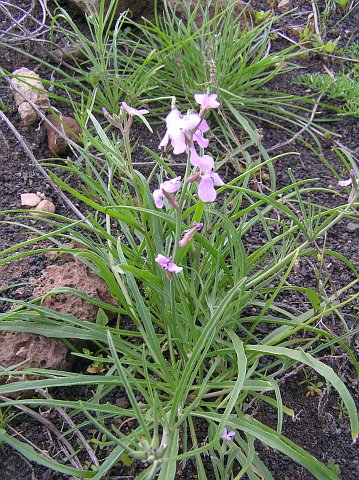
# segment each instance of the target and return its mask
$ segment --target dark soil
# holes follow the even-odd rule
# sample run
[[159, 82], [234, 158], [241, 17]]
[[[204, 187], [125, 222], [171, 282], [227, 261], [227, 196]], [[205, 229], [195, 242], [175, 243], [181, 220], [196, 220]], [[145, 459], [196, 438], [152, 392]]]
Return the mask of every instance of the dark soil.
[[[308, 395], [310, 383], [319, 381], [309, 369], [289, 377], [282, 385], [283, 403], [295, 411], [296, 419], [285, 418], [283, 433], [323, 462], [339, 465], [342, 480], [353, 480], [359, 477], [359, 456], [357, 447], [352, 445], [347, 416], [340, 410], [340, 403], [333, 391], [321, 397], [316, 393]], [[31, 162], [11, 131], [4, 122], [0, 122], [0, 210], [12, 210], [20, 208], [20, 193], [41, 191], [54, 201], [58, 214], [72, 216], [71, 212]], [[314, 178], [314, 184], [339, 191], [336, 186], [337, 181], [316, 155], [309, 151], [303, 143], [297, 141], [280, 149], [276, 149], [273, 154], [294, 151], [299, 152], [301, 156], [286, 156], [277, 162], [278, 184], [284, 186], [291, 182], [288, 172], [290, 167], [296, 179]], [[58, 474], [36, 464], [31, 464], [19, 453], [6, 446], [0, 446], [0, 480], [57, 480], [71, 478], [63, 474]], [[21, 413], [9, 422], [10, 431], [20, 440], [24, 437], [41, 450], [55, 456], [59, 454], [59, 444], [46, 427], [27, 414]], [[10, 109], [5, 113], [18, 129], [37, 159], [52, 157], [47, 148], [45, 126], [37, 124], [23, 128], [19, 127], [19, 119], [6, 80], [0, 80], [0, 99]], [[359, 229], [353, 230], [347, 225], [354, 220], [345, 220], [335, 227], [325, 241], [326, 247], [339, 252], [359, 268]], [[39, 275], [48, 262], [44, 256], [39, 255], [17, 261], [7, 266], [0, 267], [0, 287], [26, 281]], [[292, 480], [313, 479], [311, 475], [282, 455], [266, 448], [262, 445], [257, 445], [260, 456], [272, 472], [275, 480]], [[336, 13], [329, 22], [328, 38], [335, 38], [340, 35], [342, 42], [359, 40], [359, 7], [355, 12], [336, 25], [341, 13]], [[327, 126], [340, 134], [340, 142], [353, 151], [357, 151], [359, 146], [359, 134], [358, 120], [351, 118], [343, 118], [338, 122]], [[345, 380], [359, 407], [358, 382], [349, 363], [343, 360], [339, 352], [337, 357], [327, 358], [328, 362]], [[0, 45], [0, 67], [10, 71], [25, 65], [36, 69], [36, 61], [25, 59], [20, 53]], [[331, 258], [326, 265], [332, 281], [328, 288], [330, 292], [333, 284], [338, 289], [354, 279], [353, 273], [337, 260]], [[3, 222], [0, 229], [0, 250], [10, 247], [25, 239], [26, 230]], [[263, 118], [264, 144], [267, 148], [278, 144], [289, 138], [279, 126], [268, 125]], [[311, 10], [311, 2], [304, 1], [294, 2], [299, 9], [296, 13], [284, 20], [283, 31], [290, 25], [304, 25]], [[275, 429], [277, 420], [275, 410], [264, 404], [255, 404], [250, 413], [263, 422]], [[292, 282], [302, 286], [316, 286], [312, 265], [304, 261]], [[130, 468], [118, 464], [108, 478], [135, 478], [142, 468], [141, 463], [134, 463]], [[345, 179], [347, 175], [332, 149], [332, 144], [323, 142], [323, 156]], [[302, 94], [304, 90], [293, 86], [288, 77], [277, 77], [272, 88], [281, 91]], [[45, 44], [27, 40], [19, 47], [43, 58], [47, 57]], [[90, 394], [87, 390], [79, 391], [75, 388], [70, 390], [51, 392], [56, 398], [69, 397], [75, 399], [85, 398]], [[322, 71], [327, 58], [314, 54], [303, 67], [307, 70]], [[311, 200], [323, 205], [336, 205], [345, 200], [336, 196], [322, 193]], [[177, 479], [195, 479], [194, 463], [190, 460], [177, 475]], [[343, 313], [350, 328], [357, 324], [357, 316], [352, 308]], [[42, 413], [61, 430], [62, 420], [55, 411]], [[282, 300], [299, 309], [303, 300], [284, 296]], [[126, 401], [122, 391], [112, 391], [109, 401]], [[337, 332], [341, 330], [337, 320], [329, 318], [326, 327]], [[140, 140], [154, 148], [154, 139], [146, 132], [138, 131], [147, 138]], [[268, 10], [267, 2], [254, 1], [253, 6], [258, 9]], [[6, 293], [9, 297], [18, 298], [17, 288], [10, 288]], [[73, 18], [79, 22], [83, 22], [83, 18], [74, 9]], [[14, 214], [6, 213], [1, 220], [14, 220]], [[38, 72], [48, 78], [51, 73], [41, 67]], [[27, 299], [32, 289], [27, 287], [23, 292], [23, 299]], [[0, 301], [0, 308], [3, 312], [9, 306], [8, 302]], [[23, 7], [30, 2], [12, 0]], [[92, 431], [83, 430], [84, 435], [91, 439]], [[8, 25], [0, 18], [0, 29]], [[42, 14], [38, 5], [33, 14]], [[36, 229], [46, 228], [40, 223], [36, 223]], [[213, 478], [208, 465], [208, 479]], [[53, 3], [48, 1], [49, 8], [54, 8]], [[102, 455], [109, 453], [105, 448]], [[357, 345], [353, 339], [353, 349]]]

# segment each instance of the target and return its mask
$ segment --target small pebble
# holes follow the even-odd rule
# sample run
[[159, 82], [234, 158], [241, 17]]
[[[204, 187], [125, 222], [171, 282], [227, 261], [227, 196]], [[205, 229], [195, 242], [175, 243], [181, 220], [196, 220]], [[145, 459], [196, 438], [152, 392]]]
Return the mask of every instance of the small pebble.
[[21, 195], [21, 206], [30, 208], [35, 207], [41, 202], [41, 199], [37, 194], [33, 193], [24, 193], [22, 194]]
[[50, 201], [46, 200], [41, 200], [40, 202], [30, 214], [32, 216], [46, 216], [46, 213], [41, 213], [43, 212], [55, 213], [55, 208], [54, 204]]
[[350, 233], [355, 233], [359, 231], [359, 223], [355, 222], [349, 222], [346, 227], [346, 231]]

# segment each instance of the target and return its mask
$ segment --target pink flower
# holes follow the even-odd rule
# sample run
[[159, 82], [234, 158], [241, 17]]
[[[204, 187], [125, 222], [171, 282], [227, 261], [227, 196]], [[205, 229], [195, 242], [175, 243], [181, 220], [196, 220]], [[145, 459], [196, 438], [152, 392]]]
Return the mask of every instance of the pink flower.
[[342, 180], [338, 182], [338, 185], [341, 186], [348, 186], [352, 184], [355, 177], [355, 173], [354, 169], [351, 169], [350, 172], [350, 178], [347, 180]]
[[128, 114], [132, 116], [139, 115], [144, 115], [150, 112], [146, 109], [136, 109], [130, 106], [125, 102], [122, 102], [121, 104], [124, 109]]
[[198, 187], [198, 195], [201, 200], [206, 203], [212, 202], [216, 200], [217, 193], [214, 186], [220, 186], [224, 185], [224, 183], [218, 174], [214, 172], [212, 172], [202, 175], [202, 179]]
[[158, 255], [155, 260], [155, 262], [159, 263], [161, 265], [162, 269], [166, 270], [171, 273], [177, 273], [182, 272], [183, 268], [178, 266], [170, 260], [173, 258], [171, 256], [167, 258], [163, 255], [159, 254]]
[[181, 176], [168, 180], [160, 184], [160, 188], [156, 190], [152, 194], [157, 208], [162, 208], [164, 205], [162, 198], [165, 197], [174, 208], [178, 208], [178, 204], [174, 199], [171, 194], [176, 192], [180, 187], [181, 181], [180, 183]]
[[178, 109], [175, 108], [170, 112], [166, 118], [167, 130], [159, 145], [159, 149], [166, 147], [170, 141], [173, 148], [173, 153], [177, 155], [185, 152], [190, 145], [195, 141], [205, 149], [208, 145], [208, 140], [203, 138], [202, 133], [208, 130], [208, 124], [197, 114], [193, 113], [182, 116]]
[[205, 120], [202, 120], [200, 124], [198, 125], [198, 129], [194, 132], [193, 137], [193, 142], [195, 141], [199, 146], [203, 148], [207, 148], [209, 143], [209, 140], [203, 137], [203, 133], [207, 132], [209, 130], [209, 126]]
[[350, 178], [346, 180], [342, 180], [338, 182], [338, 185], [344, 187], [352, 185], [351, 191], [348, 198], [348, 202], [351, 203], [356, 196], [358, 187], [358, 180], [356, 177], [355, 170], [351, 168], [350, 173]]
[[195, 222], [193, 223], [193, 227], [185, 232], [185, 234], [179, 243], [179, 248], [183, 248], [184, 246], [188, 244], [188, 243], [192, 238], [195, 234], [197, 232], [203, 228], [203, 223], [199, 223]]
[[201, 105], [201, 111], [206, 111], [213, 108], [217, 108], [221, 105], [220, 104], [217, 100], [217, 94], [195, 94], [194, 96], [197, 103]]
[[226, 441], [232, 441], [235, 435], [235, 431], [230, 431], [229, 433], [226, 427], [225, 427], [222, 434], [221, 438]]
[[198, 193], [199, 197], [203, 202], [207, 203], [212, 202], [216, 199], [217, 194], [214, 187], [224, 185], [223, 181], [218, 174], [213, 171], [214, 166], [214, 162], [213, 158], [208, 155], [204, 155], [201, 157], [198, 155], [194, 147], [192, 147], [190, 161], [193, 166], [197, 166], [200, 170], [200, 174], [196, 173], [191, 177], [188, 178], [187, 181], [192, 182], [201, 179], [200, 183], [198, 187]]
[[193, 166], [198, 167], [199, 167], [201, 171], [205, 171], [206, 172], [211, 171], [214, 167], [214, 162], [213, 158], [208, 155], [203, 155], [201, 158], [198, 154], [196, 150], [193, 145], [190, 150], [190, 161]]

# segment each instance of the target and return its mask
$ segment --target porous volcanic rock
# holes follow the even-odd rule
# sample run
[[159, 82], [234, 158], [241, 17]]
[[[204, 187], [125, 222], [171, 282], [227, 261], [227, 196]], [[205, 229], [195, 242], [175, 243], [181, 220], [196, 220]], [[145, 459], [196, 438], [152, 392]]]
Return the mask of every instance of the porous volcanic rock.
[[[21, 332], [2, 331], [0, 334], [0, 367], [5, 368], [16, 365], [21, 363], [18, 369], [36, 368], [58, 370], [64, 370], [69, 364], [69, 351], [65, 344], [60, 339], [54, 338], [48, 338], [44, 336], [36, 334]], [[0, 384], [11, 381], [14, 381], [19, 378], [4, 375], [0, 377]], [[28, 391], [21, 391], [7, 395], [12, 398], [19, 396], [26, 396], [31, 393]]]
[[0, 334], [0, 366], [7, 367], [26, 361], [23, 365], [20, 366], [21, 369], [30, 367], [37, 368], [44, 368], [60, 370], [64, 369], [67, 364], [68, 349], [60, 339], [46, 337], [41, 335], [23, 332], [18, 332], [2, 331]]
[[[70, 254], [62, 255], [61, 261], [56, 264], [47, 266], [42, 272], [40, 277], [32, 280], [35, 285], [33, 293], [35, 297], [43, 295], [56, 288], [65, 287], [73, 288], [86, 294], [97, 300], [100, 300], [111, 305], [116, 305], [116, 302], [110, 293], [103, 279], [92, 273], [86, 265], [76, 259]], [[46, 297], [43, 301], [41, 305], [60, 313], [71, 314], [82, 320], [91, 321], [95, 321], [99, 307], [73, 294], [57, 294]]]

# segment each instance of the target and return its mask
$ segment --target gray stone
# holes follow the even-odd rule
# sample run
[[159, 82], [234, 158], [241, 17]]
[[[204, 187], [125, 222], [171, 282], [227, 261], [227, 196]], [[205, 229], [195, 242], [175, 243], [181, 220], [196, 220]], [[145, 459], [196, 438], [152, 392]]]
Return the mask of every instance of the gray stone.
[[21, 194], [21, 206], [25, 207], [30, 208], [36, 207], [41, 201], [42, 200], [37, 194], [33, 193], [25, 193]]
[[31, 100], [42, 112], [45, 112], [50, 106], [49, 98], [43, 87], [40, 77], [34, 72], [25, 67], [13, 71], [13, 75], [17, 76], [11, 79], [11, 83], [14, 90], [14, 97], [21, 120], [21, 126], [27, 126], [32, 124], [40, 118], [38, 114], [26, 100], [24, 96]]
[[359, 232], [359, 223], [357, 222], [349, 222], [346, 227], [346, 231], [350, 233], [354, 233]]

